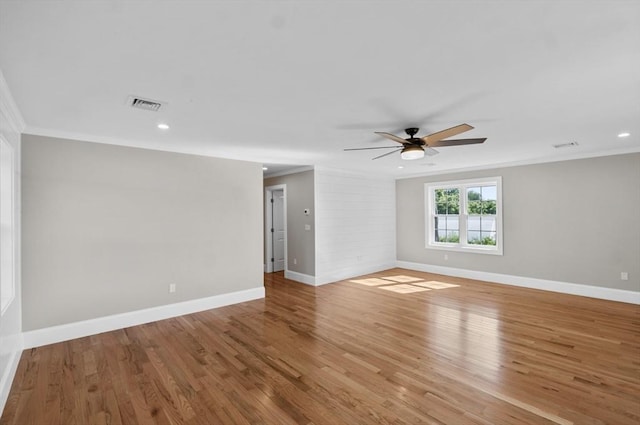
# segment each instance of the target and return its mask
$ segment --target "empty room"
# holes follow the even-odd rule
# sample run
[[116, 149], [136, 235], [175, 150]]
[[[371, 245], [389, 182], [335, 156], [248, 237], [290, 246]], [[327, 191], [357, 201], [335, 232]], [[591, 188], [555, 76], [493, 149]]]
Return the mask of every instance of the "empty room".
[[358, 0], [201, 0], [0, 0], [0, 425], [254, 424], [637, 425], [640, 421], [640, 1]]

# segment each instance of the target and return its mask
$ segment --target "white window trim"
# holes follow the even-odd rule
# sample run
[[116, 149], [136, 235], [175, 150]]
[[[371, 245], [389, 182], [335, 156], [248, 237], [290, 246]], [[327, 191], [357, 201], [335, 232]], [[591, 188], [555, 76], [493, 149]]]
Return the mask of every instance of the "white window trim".
[[[14, 180], [15, 166], [15, 151], [12, 145], [0, 134], [0, 143], [9, 155], [9, 163], [8, 170], [3, 170], [9, 180], [2, 179], [1, 185], [8, 186], [8, 193], [2, 193], [2, 204], [8, 202], [8, 214], [9, 228], [0, 233], [0, 244], [8, 248], [7, 252], [2, 252], [0, 247], [0, 261], [5, 262], [0, 279], [0, 316], [4, 315], [15, 298], [15, 274], [16, 238], [15, 207], [16, 197]], [[6, 203], [3, 207], [7, 208]]]
[[[431, 249], [462, 252], [496, 255], [503, 255], [503, 238], [502, 201], [502, 179], [501, 176], [491, 177], [451, 181], [425, 183], [425, 221], [426, 219], [425, 234], [426, 248]], [[435, 208], [431, 207], [435, 204], [434, 194], [436, 189], [460, 188], [460, 198], [459, 231], [460, 235], [466, 235], [467, 229], [466, 196], [466, 188], [470, 187], [496, 184], [496, 245], [492, 246], [455, 243], [435, 242], [434, 239], [435, 230], [434, 225]]]

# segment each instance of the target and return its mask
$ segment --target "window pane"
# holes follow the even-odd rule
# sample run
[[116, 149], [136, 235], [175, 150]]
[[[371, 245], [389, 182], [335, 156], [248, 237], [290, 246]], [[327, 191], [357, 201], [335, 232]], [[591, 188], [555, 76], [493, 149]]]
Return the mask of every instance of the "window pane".
[[434, 241], [446, 243], [455, 243], [459, 242], [459, 216], [444, 215], [440, 215], [435, 217], [434, 227], [435, 231], [434, 237]]
[[482, 200], [487, 201], [487, 200], [491, 200], [496, 201], [497, 199], [497, 188], [494, 184], [490, 186], [482, 186], [481, 190]]
[[469, 201], [480, 200], [482, 199], [481, 194], [481, 187], [472, 187], [467, 189], [467, 198]]
[[469, 244], [478, 244], [481, 237], [481, 232], [479, 231], [473, 231], [469, 230], [467, 234], [467, 239]]
[[435, 214], [458, 214], [460, 207], [460, 194], [458, 189], [435, 189], [434, 191], [436, 204]]
[[459, 214], [459, 196], [458, 189], [448, 189], [447, 192], [447, 214]]
[[482, 201], [482, 214], [486, 214], [495, 215], [496, 213], [496, 201], [492, 200], [486, 200]]
[[446, 216], [437, 216], [435, 217], [434, 218], [434, 226], [435, 232], [434, 237], [434, 241], [439, 242], [446, 238]]
[[436, 208], [435, 213], [438, 214], [459, 214], [459, 193], [458, 189], [435, 189], [434, 193], [435, 193]]
[[481, 194], [481, 187], [472, 187], [467, 189], [467, 214], [481, 214], [482, 201]]
[[477, 215], [471, 215], [473, 216], [468, 216], [467, 227], [469, 231], [481, 230], [481, 216]]
[[443, 189], [437, 189], [434, 191], [435, 195], [436, 209], [436, 214], [446, 214], [447, 206], [447, 202], [446, 196]]
[[495, 238], [495, 232], [468, 232], [468, 243], [478, 245], [496, 245]]
[[443, 240], [443, 242], [456, 243], [460, 242], [459, 241], [459, 232], [457, 231], [448, 230], [446, 236], [446, 240]]
[[483, 245], [495, 245], [496, 243], [496, 232], [481, 232], [480, 240], [480, 244]]
[[496, 228], [496, 217], [494, 216], [482, 216], [481, 221], [481, 230], [484, 231], [491, 231], [495, 232]]
[[467, 210], [468, 214], [496, 214], [496, 206], [497, 186], [493, 185], [488, 186], [472, 187], [467, 188]]

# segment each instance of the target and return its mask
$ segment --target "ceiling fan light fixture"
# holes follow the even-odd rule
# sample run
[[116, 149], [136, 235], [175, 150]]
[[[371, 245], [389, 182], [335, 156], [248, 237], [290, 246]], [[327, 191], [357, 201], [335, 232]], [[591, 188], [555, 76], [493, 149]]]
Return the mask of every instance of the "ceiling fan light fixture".
[[424, 157], [425, 153], [422, 147], [416, 145], [412, 145], [404, 148], [401, 152], [401, 158], [404, 160], [411, 160], [420, 159]]

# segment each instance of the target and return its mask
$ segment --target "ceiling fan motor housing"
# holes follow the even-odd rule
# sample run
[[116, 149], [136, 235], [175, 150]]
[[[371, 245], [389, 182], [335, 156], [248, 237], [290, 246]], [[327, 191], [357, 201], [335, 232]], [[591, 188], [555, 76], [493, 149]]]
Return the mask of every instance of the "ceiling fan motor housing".
[[411, 137], [409, 138], [413, 138], [414, 135], [418, 133], [419, 129], [420, 128], [416, 128], [412, 127], [413, 128], [409, 128], [405, 129], [405, 132]]

